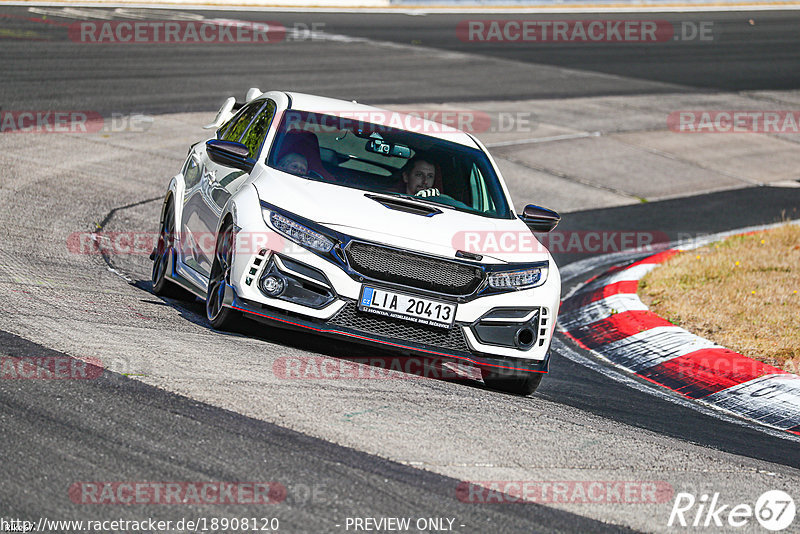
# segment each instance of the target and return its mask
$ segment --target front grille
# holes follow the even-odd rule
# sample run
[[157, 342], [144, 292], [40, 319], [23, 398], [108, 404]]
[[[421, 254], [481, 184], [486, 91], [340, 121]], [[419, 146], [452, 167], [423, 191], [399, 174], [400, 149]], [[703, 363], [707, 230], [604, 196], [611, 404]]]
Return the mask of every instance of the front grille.
[[352, 302], [347, 302], [340, 312], [328, 322], [334, 325], [376, 335], [400, 342], [408, 342], [456, 351], [469, 352], [461, 327], [455, 325], [449, 330], [387, 318], [359, 311], [356, 304]]
[[482, 270], [476, 267], [452, 261], [435, 259], [423, 255], [360, 242], [352, 242], [347, 248], [347, 258], [352, 269], [364, 276], [374, 279], [437, 292], [450, 295], [469, 295], [479, 287], [484, 278]]

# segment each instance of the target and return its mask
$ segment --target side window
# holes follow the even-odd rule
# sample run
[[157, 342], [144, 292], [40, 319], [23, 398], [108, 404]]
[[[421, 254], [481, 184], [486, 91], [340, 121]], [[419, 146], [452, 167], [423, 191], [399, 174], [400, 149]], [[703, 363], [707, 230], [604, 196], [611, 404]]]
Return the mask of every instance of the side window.
[[485, 213], [493, 213], [496, 211], [495, 204], [487, 189], [486, 183], [479, 167], [473, 163], [470, 175], [470, 186], [472, 197], [471, 207], [476, 210]]
[[237, 116], [233, 118], [231, 124], [222, 137], [222, 140], [229, 141], [239, 142], [242, 135], [258, 112], [264, 101], [257, 101], [249, 104], [242, 108]]
[[271, 100], [267, 100], [266, 104], [252, 122], [249, 128], [244, 134], [240, 142], [247, 146], [250, 152], [250, 157], [255, 158], [259, 152], [266, 136], [276, 111], [276, 104]]
[[187, 162], [184, 172], [185, 187], [187, 191], [197, 185], [200, 181], [202, 168], [197, 159], [194, 155], [191, 155]]
[[486, 212], [486, 193], [483, 181], [483, 178], [478, 168], [473, 164], [470, 174], [470, 185], [472, 201], [471, 207], [476, 210], [482, 212]]

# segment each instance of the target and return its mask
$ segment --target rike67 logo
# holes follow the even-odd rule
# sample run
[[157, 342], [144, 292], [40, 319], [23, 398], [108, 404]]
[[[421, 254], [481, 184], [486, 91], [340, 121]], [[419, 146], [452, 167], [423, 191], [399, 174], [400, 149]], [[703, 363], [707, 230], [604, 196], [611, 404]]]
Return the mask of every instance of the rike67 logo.
[[754, 519], [764, 528], [771, 531], [782, 531], [793, 523], [796, 513], [795, 503], [789, 494], [780, 490], [771, 490], [762, 494], [756, 501], [754, 506], [748, 503], [724, 504], [720, 499], [720, 493], [703, 494], [697, 499], [694, 494], [683, 492], [677, 493], [667, 525], [671, 527], [695, 527], [706, 528], [710, 527], [739, 528], [747, 526]]

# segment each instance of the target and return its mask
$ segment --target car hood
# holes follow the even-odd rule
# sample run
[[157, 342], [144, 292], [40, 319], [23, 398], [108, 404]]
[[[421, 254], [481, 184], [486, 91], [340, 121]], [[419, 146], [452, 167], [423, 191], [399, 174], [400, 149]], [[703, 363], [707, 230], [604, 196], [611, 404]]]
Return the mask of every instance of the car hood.
[[484, 263], [507, 263], [541, 261], [548, 259], [548, 253], [520, 219], [494, 219], [458, 211], [442, 206], [438, 214], [426, 216], [388, 208], [383, 204], [367, 196], [380, 194], [301, 178], [271, 169], [254, 182], [262, 200], [330, 228], [351, 236], [392, 246], [447, 257], [454, 257], [458, 250], [482, 254]]

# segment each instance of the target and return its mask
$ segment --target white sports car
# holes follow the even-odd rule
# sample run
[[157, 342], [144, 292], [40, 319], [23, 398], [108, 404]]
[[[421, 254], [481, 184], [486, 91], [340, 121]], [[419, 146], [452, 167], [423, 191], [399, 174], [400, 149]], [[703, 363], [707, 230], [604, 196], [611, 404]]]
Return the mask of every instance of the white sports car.
[[205, 300], [208, 320], [215, 329], [234, 329], [243, 316], [275, 325], [378, 345], [397, 351], [460, 362], [479, 368], [487, 386], [519, 394], [532, 394], [548, 369], [549, 351], [560, 300], [560, 275], [552, 257], [541, 245], [527, 252], [477, 249], [474, 244], [523, 235], [538, 246], [531, 232], [549, 232], [560, 220], [554, 211], [531, 205], [517, 216], [501, 174], [485, 147], [473, 135], [416, 117], [349, 102], [295, 93], [251, 89], [244, 104], [228, 99], [209, 128], [216, 128], [215, 138], [193, 145], [180, 173], [171, 179], [162, 210], [159, 243], [152, 255], [154, 293], [176, 297], [181, 287]]

